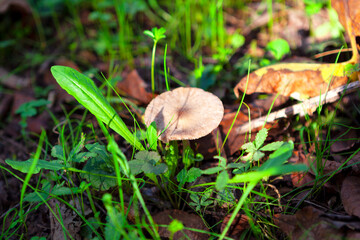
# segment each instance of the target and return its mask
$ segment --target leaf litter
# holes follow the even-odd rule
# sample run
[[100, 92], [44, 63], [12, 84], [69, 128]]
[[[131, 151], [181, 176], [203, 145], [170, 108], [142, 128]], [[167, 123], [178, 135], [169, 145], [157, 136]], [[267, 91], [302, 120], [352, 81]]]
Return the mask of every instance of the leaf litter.
[[[342, 237], [358, 236], [359, 223], [357, 218], [351, 217], [351, 215], [359, 216], [357, 203], [359, 197], [357, 183], [359, 179], [351, 175], [360, 172], [356, 169], [359, 158], [358, 154], [345, 163], [353, 165], [350, 172], [346, 170], [339, 175], [348, 175], [344, 180], [337, 176], [337, 180], [341, 183], [341, 190], [337, 194], [337, 201], [341, 200], [346, 214], [342, 210], [330, 211], [331, 206], [317, 206], [312, 202], [307, 204], [315, 207], [304, 207], [292, 215], [278, 212], [275, 221], [282, 231], [294, 239], [299, 239], [303, 237], [313, 237], [317, 239], [332, 239], [337, 236]], [[291, 71], [292, 67], [286, 66], [281, 71], [275, 71], [270, 66], [261, 78], [253, 73], [251, 75], [247, 93], [253, 93], [257, 91], [269, 93], [281, 93], [286, 96], [310, 97], [319, 95], [321, 85], [321, 94], [327, 90], [328, 84], [319, 70], [303, 70], [299, 72]], [[124, 80], [117, 85], [124, 95], [137, 104], [145, 105], [152, 99], [152, 94], [147, 91], [148, 86], [136, 70], [132, 70]], [[324, 164], [323, 172], [329, 174], [335, 172], [345, 161], [346, 152], [358, 147], [359, 132], [355, 130], [351, 130], [348, 135], [344, 136], [344, 141], [335, 141], [330, 148], [332, 155], [344, 153], [338, 157], [334, 157], [335, 160], [321, 159], [321, 164]], [[255, 140], [256, 128], [249, 140], [245, 134], [240, 133], [239, 128], [249, 121], [248, 109], [242, 108], [234, 125], [235, 131], [231, 131], [225, 144], [226, 157], [234, 161], [241, 152], [241, 147], [246, 142]], [[172, 219], [180, 219], [186, 227], [208, 230], [203, 224], [203, 220], [196, 215], [180, 210], [161, 210], [154, 217], [155, 222], [168, 225]], [[212, 146], [212, 149], [201, 148], [201, 140], [193, 141], [192, 145], [202, 149], [204, 155], [213, 156], [217, 149], [218, 135], [223, 141], [235, 116], [233, 109], [237, 107], [233, 102], [231, 107], [225, 108], [226, 112], [219, 129], [220, 133], [214, 133], [211, 138], [202, 144]], [[74, 238], [78, 238], [77, 234], [80, 222], [64, 205], [57, 203], [60, 207], [61, 215], [65, 220], [66, 228], [71, 230]], [[237, 215], [229, 235], [233, 237], [240, 235], [249, 228], [249, 219], [245, 214]], [[308, 183], [313, 184], [315, 172], [310, 171], [302, 176], [292, 175], [290, 181], [282, 183], [291, 186], [301, 187]], [[314, 164], [314, 152], [306, 153], [301, 148], [294, 152], [298, 157], [290, 161], [298, 163], [304, 162], [309, 165]], [[261, 109], [265, 104], [254, 104], [250, 106], [251, 118], [262, 117], [269, 109], [271, 104]], [[62, 237], [61, 228], [51, 216], [51, 236]], [[6, 82], [1, 82], [6, 88], [15, 89], [19, 86], [25, 90], [27, 86], [9, 81], [9, 77]], [[55, 85], [57, 99], [59, 103], [69, 102], [71, 98], [61, 97], [63, 90]], [[193, 239], [207, 239], [204, 235], [192, 231], [184, 230], [185, 233]], [[351, 19], [355, 22], [357, 8], [352, 5], [354, 1], [349, 1]], [[96, 187], [102, 190], [106, 190], [117, 183], [104, 186], [104, 181], [100, 180]], [[273, 128], [269, 134], [283, 126], [279, 123], [264, 125]], [[347, 79], [339, 77], [331, 87], [344, 84]], [[57, 65], [73, 65], [73, 61], [67, 60], [62, 61], [56, 60]], [[44, 74], [44, 81], [48, 84], [55, 83], [51, 76]], [[245, 89], [244, 80], [241, 85], [234, 88], [238, 94]], [[169, 237], [169, 231], [164, 228], [160, 228], [162, 237]], [[144, 164], [149, 159], [139, 156], [134, 159]], [[226, 225], [230, 215], [226, 216], [220, 228], [221, 232]], [[9, 97], [1, 101], [3, 108], [11, 101]], [[332, 187], [336, 189], [335, 183], [329, 182], [324, 193]], [[156, 158], [145, 170], [155, 166]], [[39, 133], [39, 129], [29, 128], [33, 132]], [[88, 168], [94, 170], [90, 160]], [[37, 124], [47, 129], [47, 124]], [[179, 231], [174, 237], [176, 240], [178, 235], [182, 236]], [[217, 166], [216, 162], [206, 157], [211, 162]], [[3, 109], [3, 120], [7, 117]], [[35, 125], [41, 121], [35, 118]], [[345, 15], [343, 8], [340, 17]], [[276, 106], [276, 108], [281, 108], [283, 103]], [[355, 25], [354, 32], [359, 35]], [[60, 208], [52, 206], [53, 211]], [[288, 84], [288, 79], [295, 80]], [[340, 1], [333, 1], [336, 5]], [[263, 26], [268, 21], [263, 21]], [[262, 24], [257, 24], [253, 29]], [[45, 118], [45, 123], [50, 119]], [[25, 82], [19, 79], [19, 83]], [[280, 138], [276, 134], [275, 139]], [[163, 205], [169, 207], [168, 203]], [[266, 102], [271, 103], [272, 99]], [[7, 202], [7, 206], [12, 205]], [[271, 81], [275, 79], [279, 81]], [[309, 84], [313, 84], [312, 88]]]

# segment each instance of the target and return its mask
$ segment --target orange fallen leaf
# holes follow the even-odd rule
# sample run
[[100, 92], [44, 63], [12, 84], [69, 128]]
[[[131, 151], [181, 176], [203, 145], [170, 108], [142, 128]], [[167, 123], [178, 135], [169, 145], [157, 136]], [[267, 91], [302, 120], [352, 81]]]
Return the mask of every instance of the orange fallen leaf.
[[[237, 214], [227, 234], [227, 236], [233, 237], [238, 239], [243, 231], [249, 228], [249, 219], [246, 215], [242, 214]], [[228, 222], [231, 216], [231, 214], [230, 214], [226, 216], [225, 217], [221, 225], [221, 231], [222, 233]]]
[[326, 92], [328, 85], [327, 81], [331, 78], [331, 75], [334, 69], [333, 84], [330, 85], [330, 89], [343, 85], [347, 82], [348, 78], [343, 74], [345, 65], [337, 65], [331, 66], [331, 64], [319, 64], [288, 63], [284, 64], [278, 64], [262, 68], [250, 74], [247, 89], [245, 87], [247, 78], [246, 76], [235, 86], [234, 91], [236, 96], [239, 97], [241, 92], [245, 92], [246, 89], [246, 94], [251, 94], [255, 92], [274, 93], [279, 93], [284, 96], [290, 96], [299, 99], [305, 99], [311, 97], [317, 96]]
[[[352, 46], [354, 51], [354, 49], [356, 44], [355, 36], [360, 36], [360, 5], [358, 0], [332, 0], [331, 3], [332, 7], [335, 9], [338, 14], [339, 19], [341, 24], [345, 27], [349, 35]], [[356, 55], [357, 53], [354, 52]], [[358, 47], [359, 49], [359, 44]]]
[[140, 76], [136, 70], [132, 70], [125, 78], [125, 79], [117, 84], [117, 88], [124, 94], [136, 100], [142, 104], [147, 104], [151, 101], [153, 97], [152, 93], [146, 91], [147, 85], [143, 79]]
[[[248, 87], [246, 89], [247, 76], [241, 79], [239, 83], [235, 86], [234, 91], [235, 95], [239, 98], [240, 92], [246, 92], [246, 94], [251, 94], [255, 92], [276, 93], [286, 96], [291, 96], [300, 100], [320, 95], [330, 89], [343, 85], [349, 80], [354, 81], [359, 79], [359, 73], [355, 65], [359, 63], [359, 54], [357, 48], [355, 36], [358, 36], [360, 32], [359, 22], [360, 18], [360, 9], [358, 1], [354, 0], [346, 1], [342, 0], [331, 1], [335, 9], [340, 17], [340, 21], [345, 27], [350, 38], [353, 55], [349, 61], [333, 64], [311, 63], [282, 63], [269, 66], [259, 69], [249, 75]], [[348, 72], [349, 69], [355, 69], [355, 71]]]

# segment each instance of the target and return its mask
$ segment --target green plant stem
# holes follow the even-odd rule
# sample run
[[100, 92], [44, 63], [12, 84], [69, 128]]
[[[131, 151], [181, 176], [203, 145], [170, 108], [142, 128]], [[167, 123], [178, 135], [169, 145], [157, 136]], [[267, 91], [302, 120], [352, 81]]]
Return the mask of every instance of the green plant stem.
[[268, 25], [270, 36], [274, 35], [273, 34], [273, 15], [272, 0], [266, 0], [267, 8], [267, 10], [269, 17]]
[[236, 216], [240, 210], [244, 203], [246, 199], [252, 190], [256, 185], [258, 181], [252, 181], [251, 183], [250, 181], [248, 185], [245, 189], [245, 185], [244, 187], [245, 191], [244, 191], [231, 216], [219, 239], [220, 240], [224, 239], [225, 236], [230, 227], [234, 220]]
[[42, 147], [46, 134], [47, 133], [43, 130], [41, 133], [38, 146], [33, 159], [34, 159], [27, 174], [25, 178], [24, 183], [21, 190], [20, 201], [20, 206], [19, 215], [21, 219], [23, 216], [23, 201], [26, 189], [29, 184], [30, 179], [36, 167], [38, 161], [40, 157]]
[[[80, 214], [80, 212], [70, 204], [66, 201], [62, 199], [57, 196], [50, 193], [49, 196], [56, 199], [67, 206], [69, 208], [73, 211], [82, 219], [97, 236], [99, 239], [103, 239], [102, 237], [96, 230], [85, 218], [85, 217]], [[71, 237], [70, 233], [68, 231], [62, 223], [58, 217], [48, 203], [49, 202], [45, 199], [43, 197], [39, 192], [38, 189], [34, 188], [29, 183], [27, 186], [34, 191], [37, 195], [48, 208], [51, 213], [52, 213], [59, 223], [68, 234]], [[22, 179], [18, 176], [6, 168], [0, 165], [0, 169], [7, 171], [7, 172], [20, 181], [25, 185], [25, 180]]]
[[155, 91], [155, 75], [154, 77], [155, 73], [154, 74], [155, 66], [155, 54], [156, 50], [157, 40], [154, 40], [154, 43], [152, 52], [152, 56], [151, 71], [151, 84], [152, 92], [154, 95]]
[[224, 48], [225, 46], [224, 41], [225, 37], [224, 28], [224, 24], [223, 7], [223, 0], [219, 0], [217, 4], [218, 12], [217, 16], [217, 20], [218, 28], [217, 26], [218, 33], [218, 37], [219, 47]]
[[224, 147], [230, 132], [231, 132], [233, 125], [234, 125], [241, 108], [242, 104], [243, 104], [244, 100], [248, 85], [250, 72], [251, 60], [249, 60], [248, 69], [248, 71], [247, 76], [245, 89], [237, 111], [233, 121], [227, 134], [223, 142], [219, 155], [219, 157]]
[[155, 235], [156, 239], [160, 239], [160, 237], [158, 231], [157, 231], [155, 223], [149, 211], [146, 206], [144, 199], [143, 199], [139, 188], [135, 177], [133, 174], [131, 174], [127, 159], [126, 158], [115, 141], [113, 136], [110, 136], [110, 135], [103, 122], [99, 119], [97, 119], [99, 123], [99, 125], [108, 141], [108, 149], [112, 154], [114, 158], [122, 169], [124, 173], [128, 178], [131, 184], [132, 184], [133, 190], [142, 207], [147, 218], [151, 226], [154, 235]]
[[170, 89], [167, 76], [168, 72], [167, 69], [166, 65], [167, 67], [166, 62], [167, 48], [167, 44], [165, 45], [164, 60], [164, 74], [166, 86], [167, 91], [170, 91]]

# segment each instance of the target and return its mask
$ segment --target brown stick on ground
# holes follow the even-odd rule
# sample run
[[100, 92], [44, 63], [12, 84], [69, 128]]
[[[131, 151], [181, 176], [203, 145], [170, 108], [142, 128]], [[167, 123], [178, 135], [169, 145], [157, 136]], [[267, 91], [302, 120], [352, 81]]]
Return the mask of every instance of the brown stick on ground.
[[273, 122], [278, 119], [282, 118], [286, 118], [298, 114], [303, 117], [306, 113], [310, 114], [314, 112], [320, 104], [323, 105], [323, 104], [335, 102], [337, 100], [343, 95], [351, 93], [360, 88], [360, 81], [356, 81], [345, 85], [340, 86], [325, 93], [319, 96], [314, 97], [294, 105], [277, 111], [256, 119], [248, 123], [242, 125], [237, 128], [236, 131], [238, 134], [242, 134], [254, 128], [262, 127], [266, 123]]

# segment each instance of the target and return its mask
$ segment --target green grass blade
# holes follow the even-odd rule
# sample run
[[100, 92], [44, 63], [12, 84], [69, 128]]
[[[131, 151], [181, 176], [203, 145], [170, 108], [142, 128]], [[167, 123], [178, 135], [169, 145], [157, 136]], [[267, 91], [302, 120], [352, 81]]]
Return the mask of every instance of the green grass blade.
[[91, 79], [75, 70], [69, 67], [61, 66], [52, 66], [51, 71], [58, 84], [71, 95], [81, 104], [86, 108], [94, 115], [99, 119], [106, 124], [115, 131], [138, 150], [144, 150], [144, 148], [140, 141], [134, 137], [134, 136], [116, 112], [108, 102], [94, 83]]

